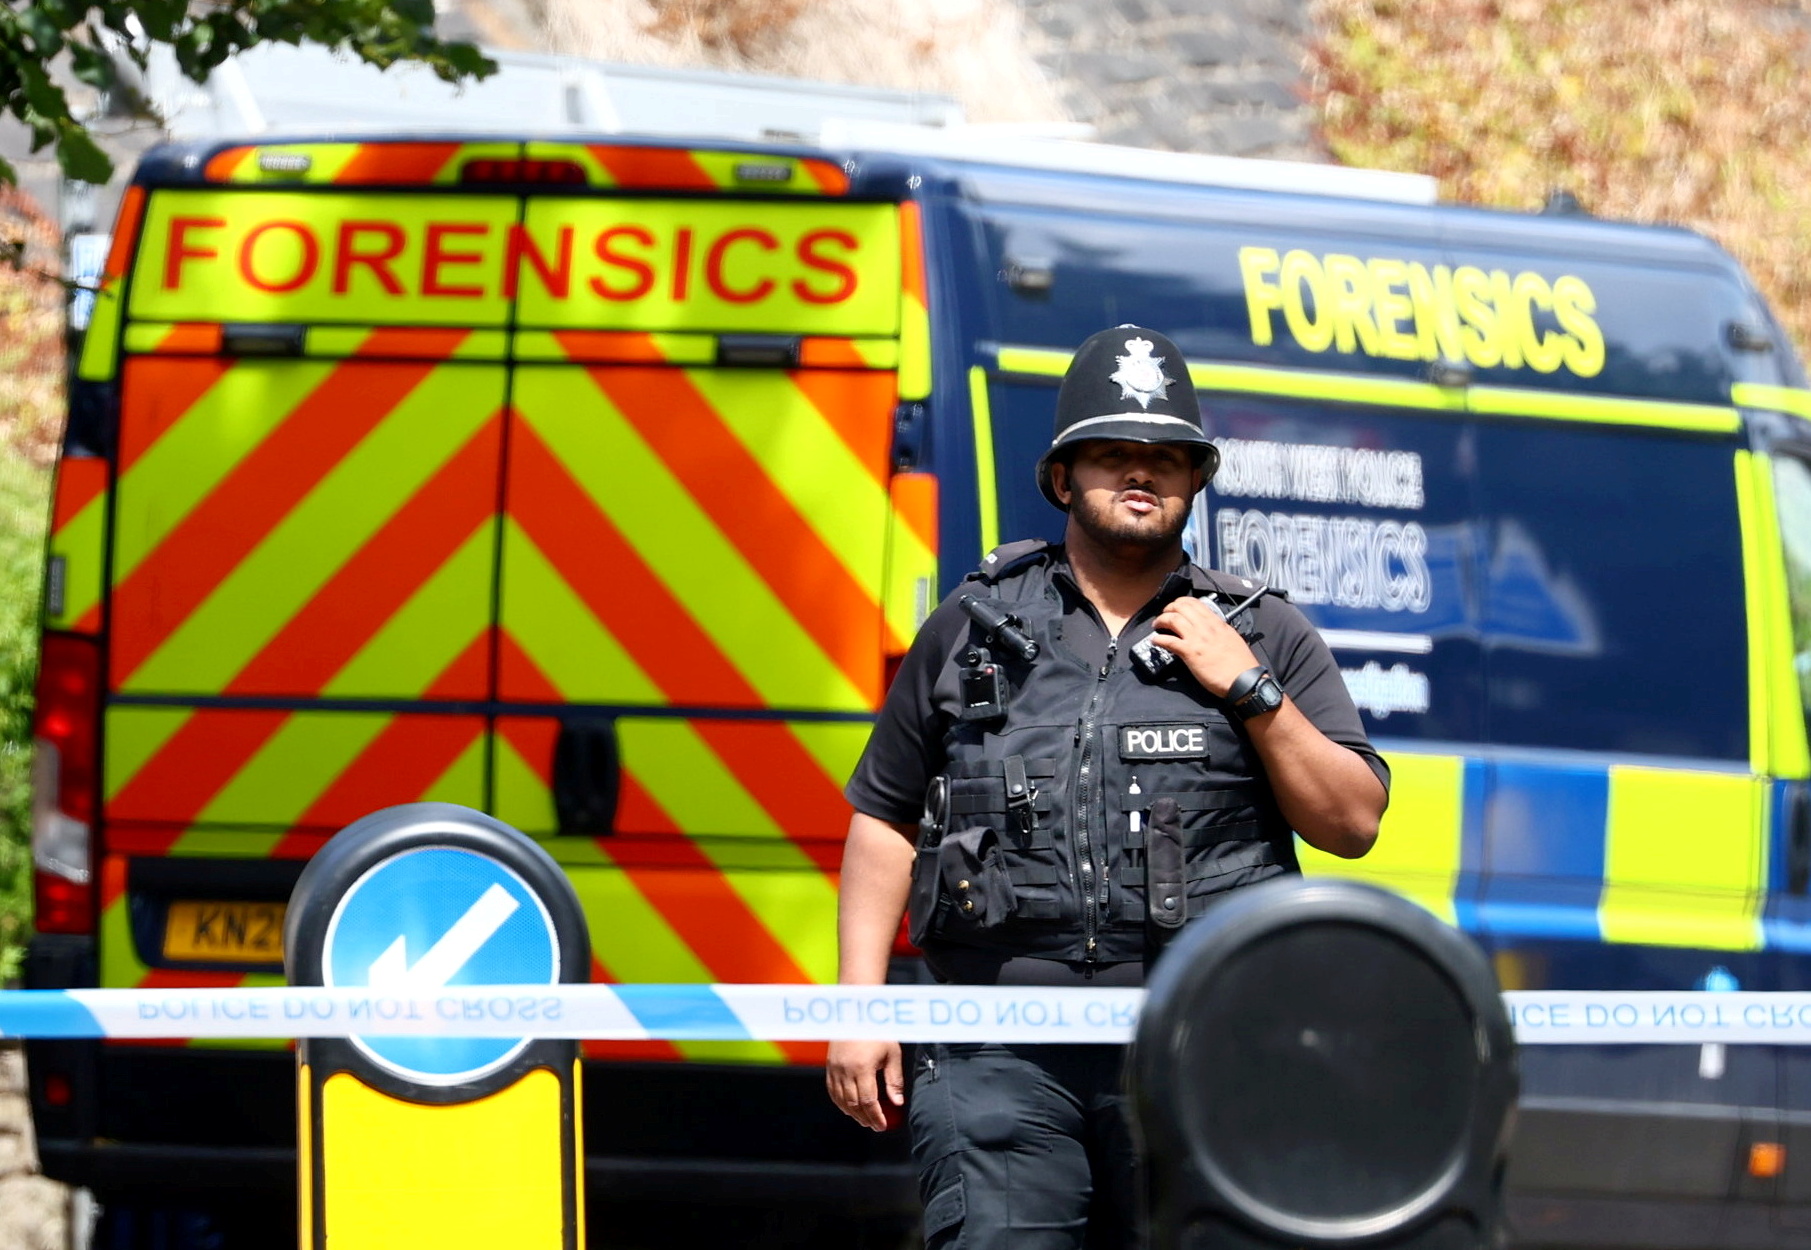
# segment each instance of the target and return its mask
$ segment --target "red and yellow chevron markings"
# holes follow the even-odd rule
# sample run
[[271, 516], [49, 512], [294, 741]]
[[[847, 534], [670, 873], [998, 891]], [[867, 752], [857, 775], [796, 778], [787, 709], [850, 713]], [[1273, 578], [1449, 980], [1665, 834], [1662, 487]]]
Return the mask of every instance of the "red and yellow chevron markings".
[[[508, 343], [504, 331], [446, 327], [387, 326], [312, 326], [304, 328], [302, 357], [344, 359], [502, 360]], [[128, 325], [123, 338], [126, 352], [139, 355], [218, 356], [223, 351], [225, 326], [218, 323], [184, 322], [168, 323], [139, 321]]]
[[93, 634], [100, 630], [109, 472], [105, 458], [65, 456], [58, 462], [54, 491], [48, 554], [49, 572], [44, 616], [45, 628]]
[[[112, 679], [121, 691], [227, 694], [235, 676], [416, 494], [447, 473], [473, 483], [496, 471], [502, 372], [466, 366], [399, 363], [189, 363], [147, 359], [131, 361], [125, 403], [122, 424], [114, 571], [115, 582]], [[448, 651], [444, 622], [438, 652], [445, 663], [485, 625], [485, 575], [462, 578], [467, 592], [457, 646]], [[334, 691], [295, 688], [282, 693], [394, 694], [381, 679], [375, 687]], [[392, 648], [400, 661], [429, 639], [414, 637]], [[446, 489], [426, 493], [427, 500], [451, 499], [457, 492]], [[368, 592], [387, 598], [389, 588], [373, 584]]]
[[[876, 372], [687, 370], [602, 366], [584, 370], [519, 368], [504, 556], [503, 627], [520, 651], [570, 701], [869, 710], [881, 695], [880, 655], [889, 634], [882, 607], [886, 533], [890, 518], [886, 465], [893, 394], [890, 374]], [[503, 698], [517, 698], [513, 660], [505, 657], [500, 675]]]
[[641, 190], [714, 191], [791, 195], [842, 196], [850, 183], [842, 167], [822, 158], [646, 145], [494, 142], [378, 141], [236, 145], [215, 152], [203, 170], [207, 182], [234, 184], [319, 184], [341, 186], [453, 185], [473, 182], [558, 183]]
[[118, 364], [123, 304], [122, 294], [127, 267], [137, 245], [145, 206], [145, 190], [133, 185], [123, 193], [116, 218], [108, 256], [103, 267], [101, 286], [96, 292], [89, 325], [85, 333], [76, 371], [77, 379], [83, 381], [111, 381], [115, 375]]
[[[592, 921], [594, 950], [605, 979], [752, 982], [768, 978], [797, 982], [828, 980], [834, 974], [834, 868], [846, 813], [829, 769], [843, 769], [860, 749], [866, 726], [638, 718], [617, 722], [624, 758], [615, 834], [597, 839], [561, 839], [551, 847], [567, 866]], [[551, 826], [551, 763], [558, 723], [548, 717], [500, 719], [497, 752], [499, 813], [533, 831]], [[821, 1062], [822, 1048], [811, 1046], [696, 1047], [680, 1043], [684, 1056]]]
[[508, 142], [392, 142], [247, 145], [226, 148], [212, 156], [205, 167], [204, 178], [215, 183], [293, 183], [350, 186], [395, 185], [451, 185], [459, 183], [463, 166], [473, 160], [517, 159], [521, 144]]
[[805, 337], [800, 341], [799, 364], [803, 368], [897, 369], [900, 358], [898, 341], [890, 338], [874, 339], [831, 337]]
[[715, 362], [718, 338], [710, 334], [571, 329], [550, 331], [522, 330], [515, 333], [514, 354], [518, 360], [587, 363], [693, 364], [706, 365]]
[[908, 201], [899, 206], [899, 223], [901, 266], [901, 307], [899, 323], [899, 395], [902, 400], [922, 400], [930, 395], [932, 384], [932, 359], [930, 335], [929, 302], [922, 239], [922, 213], [917, 203]]
[[[111, 678], [122, 692], [167, 695], [274, 695], [329, 698], [482, 699], [489, 691], [489, 593], [502, 419], [502, 370], [431, 362], [240, 362], [144, 357], [129, 362], [121, 436]], [[319, 833], [387, 803], [428, 795], [478, 805], [483, 801], [484, 726], [477, 716], [115, 705], [108, 713], [107, 812], [112, 830], [179, 853], [190, 828], [265, 829], [261, 854], [303, 852], [284, 832]]]
[[216, 323], [185, 322], [181, 323], [151, 323], [137, 322], [127, 326], [123, 338], [124, 351], [135, 354], [190, 355], [212, 356], [221, 353], [224, 326]]
[[846, 195], [850, 179], [840, 166], [821, 158], [703, 149], [683, 149], [655, 146], [531, 142], [525, 145], [525, 157], [531, 161], [568, 161], [583, 169], [591, 187], [645, 190], [709, 191], [816, 196]]
[[[515, 331], [513, 354], [518, 361], [631, 364], [712, 365], [718, 357], [718, 336], [711, 334], [569, 329]], [[891, 370], [899, 365], [899, 347], [896, 339], [807, 336], [800, 338], [797, 364], [802, 368]]]

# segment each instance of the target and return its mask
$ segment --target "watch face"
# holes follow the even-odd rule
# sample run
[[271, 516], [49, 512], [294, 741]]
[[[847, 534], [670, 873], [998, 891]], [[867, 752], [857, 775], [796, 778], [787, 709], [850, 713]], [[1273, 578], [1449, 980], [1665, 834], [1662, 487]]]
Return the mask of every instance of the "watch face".
[[1242, 720], [1247, 720], [1277, 709], [1282, 705], [1284, 693], [1272, 675], [1267, 674], [1261, 678], [1248, 695], [1237, 704], [1236, 708]]

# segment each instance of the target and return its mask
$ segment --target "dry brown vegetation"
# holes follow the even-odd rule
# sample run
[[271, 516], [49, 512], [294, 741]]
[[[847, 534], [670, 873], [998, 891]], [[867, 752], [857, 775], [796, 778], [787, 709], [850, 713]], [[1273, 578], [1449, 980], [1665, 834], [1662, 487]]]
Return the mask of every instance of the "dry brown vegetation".
[[973, 122], [1060, 122], [1067, 117], [1054, 87], [1035, 61], [1040, 37], [1013, 0], [615, 0], [533, 0], [548, 44], [562, 51], [609, 61], [770, 74], [952, 95]]
[[0, 262], [0, 449], [20, 456], [41, 469], [51, 464], [62, 425], [62, 377], [64, 369], [63, 287], [55, 277], [59, 247], [55, 224], [30, 197], [12, 187], [0, 187], [0, 251], [20, 264]]
[[1811, 346], [1811, 21], [1809, 0], [1316, 0], [1323, 37], [1310, 62], [1329, 149], [1343, 163], [1433, 174], [1445, 199], [1519, 209], [1538, 207], [1553, 188], [1565, 188], [1601, 217], [1690, 225], [1718, 240], [1745, 264], [1803, 351]]
[[652, 12], [643, 29], [651, 36], [668, 41], [695, 39], [702, 47], [746, 58], [762, 57], [783, 36], [806, 8], [807, 0], [649, 0]]

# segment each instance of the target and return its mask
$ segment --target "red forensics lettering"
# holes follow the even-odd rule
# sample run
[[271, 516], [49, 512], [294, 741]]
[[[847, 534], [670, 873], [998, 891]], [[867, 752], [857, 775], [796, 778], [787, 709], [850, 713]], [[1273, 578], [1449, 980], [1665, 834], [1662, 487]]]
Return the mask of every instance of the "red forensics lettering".
[[771, 278], [762, 278], [751, 286], [740, 289], [729, 286], [723, 271], [726, 257], [730, 246], [745, 240], [756, 245], [765, 253], [778, 250], [779, 242], [770, 232], [756, 228], [746, 227], [729, 231], [714, 242], [708, 252], [705, 265], [705, 276], [710, 289], [719, 298], [732, 303], [748, 303], [760, 301], [773, 291], [775, 284]]
[[677, 302], [683, 302], [687, 297], [689, 288], [690, 260], [693, 232], [690, 227], [682, 227], [677, 231], [675, 245], [672, 287], [672, 299]]
[[558, 236], [556, 264], [551, 266], [523, 225], [513, 224], [508, 234], [504, 273], [504, 297], [516, 298], [522, 263], [525, 259], [536, 272], [544, 289], [554, 298], [565, 299], [569, 297], [572, 269], [573, 231], [572, 226], [561, 226]]
[[[298, 290], [310, 281], [318, 269], [320, 256], [319, 243], [306, 223], [292, 220], [276, 220], [261, 223], [247, 233], [239, 249], [238, 258], [239, 273], [246, 283], [266, 293], [283, 294]], [[293, 234], [300, 248], [300, 255], [293, 273], [281, 279], [275, 279], [259, 274], [256, 262], [260, 241], [276, 230]]]
[[857, 239], [848, 232], [839, 230], [817, 230], [804, 235], [797, 244], [797, 255], [800, 262], [813, 270], [834, 276], [837, 284], [828, 291], [816, 291], [802, 279], [794, 279], [791, 284], [794, 294], [803, 301], [815, 304], [831, 304], [843, 302], [855, 293], [858, 281], [856, 271], [844, 261], [820, 254], [818, 247], [832, 243], [852, 254], [859, 246]]
[[218, 217], [172, 217], [170, 224], [170, 231], [163, 276], [163, 289], [176, 289], [180, 285], [182, 264], [189, 259], [213, 260], [218, 258], [218, 251], [211, 247], [190, 245], [187, 238], [190, 230], [216, 230], [225, 227], [225, 219]]
[[[404, 295], [404, 287], [394, 274], [390, 264], [405, 250], [406, 238], [404, 231], [396, 223], [365, 220], [348, 220], [341, 224], [338, 232], [332, 289], [335, 294], [348, 293], [351, 273], [354, 266], [362, 265], [368, 268], [389, 295]], [[381, 241], [370, 251], [360, 251], [360, 235], [375, 235]]]
[[483, 223], [431, 223], [426, 226], [421, 290], [424, 295], [464, 297], [481, 297], [485, 292], [481, 285], [455, 285], [443, 281], [442, 269], [449, 266], [480, 264], [484, 258], [482, 252], [449, 250], [446, 245], [447, 236], [470, 236], [481, 237], [489, 233], [490, 225]]
[[652, 288], [655, 278], [653, 266], [639, 257], [622, 253], [614, 245], [618, 239], [631, 240], [643, 249], [653, 248], [655, 240], [650, 231], [638, 226], [617, 226], [602, 232], [597, 238], [594, 246], [596, 254], [604, 263], [624, 270], [635, 276], [630, 286], [613, 288], [600, 277], [589, 278], [590, 289], [601, 298], [617, 301], [628, 301], [643, 298]]

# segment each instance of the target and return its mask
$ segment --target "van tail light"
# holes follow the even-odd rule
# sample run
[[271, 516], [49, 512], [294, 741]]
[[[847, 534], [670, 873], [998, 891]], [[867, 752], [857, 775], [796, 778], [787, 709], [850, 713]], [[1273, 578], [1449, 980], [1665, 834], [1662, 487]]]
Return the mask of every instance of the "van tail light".
[[31, 846], [34, 870], [35, 928], [42, 933], [91, 933], [95, 923], [92, 844], [98, 782], [100, 654], [97, 642], [75, 635], [52, 633], [44, 635], [36, 693]]

